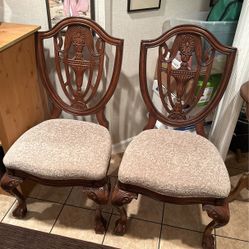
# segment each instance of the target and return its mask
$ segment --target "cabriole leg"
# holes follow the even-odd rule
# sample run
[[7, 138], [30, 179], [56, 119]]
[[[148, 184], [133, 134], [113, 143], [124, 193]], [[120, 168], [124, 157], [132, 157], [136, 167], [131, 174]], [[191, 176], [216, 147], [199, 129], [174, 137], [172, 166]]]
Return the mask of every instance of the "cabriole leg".
[[92, 200], [97, 204], [95, 218], [95, 231], [97, 234], [101, 234], [105, 233], [107, 226], [107, 222], [104, 218], [102, 214], [102, 205], [106, 205], [108, 202], [110, 194], [110, 189], [111, 189], [109, 181], [107, 184], [102, 187], [94, 189], [88, 190], [87, 193], [88, 198]]
[[228, 203], [226, 201], [223, 206], [208, 205], [203, 205], [203, 211], [206, 211], [209, 217], [213, 219], [213, 221], [209, 223], [205, 229], [203, 236], [202, 245], [203, 249], [213, 249], [215, 248], [214, 241], [214, 237], [212, 234], [213, 229], [221, 227], [225, 225], [229, 222], [230, 216]]
[[26, 215], [27, 211], [26, 202], [25, 203], [25, 198], [21, 192], [17, 189], [18, 185], [24, 181], [20, 178], [15, 177], [7, 174], [6, 172], [1, 179], [1, 187], [7, 192], [16, 197], [18, 201], [18, 205], [17, 206], [14, 210], [13, 212], [13, 216], [18, 218], [22, 218]]
[[112, 203], [117, 209], [120, 215], [120, 218], [116, 221], [114, 231], [115, 234], [119, 235], [123, 235], [126, 233], [127, 229], [127, 214], [125, 208], [122, 206], [129, 203], [133, 200], [131, 199], [137, 199], [137, 194], [129, 192], [119, 189], [120, 188], [116, 185], [112, 194]]

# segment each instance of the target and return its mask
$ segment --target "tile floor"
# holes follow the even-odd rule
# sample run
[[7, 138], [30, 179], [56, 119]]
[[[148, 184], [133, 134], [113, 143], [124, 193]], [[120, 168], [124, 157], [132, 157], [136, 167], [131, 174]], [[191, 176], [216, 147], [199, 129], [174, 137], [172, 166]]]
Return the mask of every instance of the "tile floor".
[[[139, 196], [138, 201], [134, 200], [127, 208], [129, 218], [128, 229], [128, 233], [122, 237], [116, 236], [112, 234], [113, 229], [117, 216], [117, 212], [110, 205], [104, 208], [104, 215], [108, 221], [108, 231], [103, 235], [96, 235], [93, 230], [94, 224], [94, 212], [95, 206], [93, 202], [84, 197], [79, 188], [59, 188], [36, 185], [27, 198], [28, 214], [23, 220], [15, 218], [10, 214], [16, 203], [15, 198], [8, 196], [0, 195], [0, 221], [6, 223], [70, 237], [121, 248], [138, 249], [157, 249], [172, 248], [174, 249], [201, 248], [201, 244], [202, 232], [205, 226], [210, 220], [206, 214], [201, 211], [201, 207], [197, 205], [181, 206], [159, 202], [143, 196]], [[238, 199], [230, 204], [231, 218], [230, 222], [226, 227], [215, 230], [216, 249], [249, 249], [249, 192], [244, 189]], [[231, 177], [231, 181], [234, 186], [242, 173], [248, 166], [248, 159], [241, 163], [236, 162], [232, 153], [228, 155], [226, 162]], [[112, 159], [109, 174], [113, 183], [115, 183], [117, 174], [117, 168], [121, 159], [121, 155], [115, 155]]]

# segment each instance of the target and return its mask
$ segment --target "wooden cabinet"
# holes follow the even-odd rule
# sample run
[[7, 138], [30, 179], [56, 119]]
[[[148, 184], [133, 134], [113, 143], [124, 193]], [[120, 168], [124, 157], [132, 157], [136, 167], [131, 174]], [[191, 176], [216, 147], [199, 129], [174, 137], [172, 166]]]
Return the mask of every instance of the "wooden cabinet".
[[46, 119], [48, 111], [47, 104], [47, 99], [41, 85], [38, 80], [35, 52], [35, 32], [41, 27], [32, 25], [26, 25], [6, 23], [0, 23], [0, 140], [4, 150], [6, 152], [11, 145], [15, 142], [17, 138], [27, 130], [42, 121]]

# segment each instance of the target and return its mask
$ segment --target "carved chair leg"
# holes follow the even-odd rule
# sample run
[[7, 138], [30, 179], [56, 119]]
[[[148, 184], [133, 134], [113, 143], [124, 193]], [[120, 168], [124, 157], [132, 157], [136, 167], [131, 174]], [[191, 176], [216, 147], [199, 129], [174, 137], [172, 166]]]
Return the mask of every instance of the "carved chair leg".
[[230, 193], [228, 197], [228, 202], [231, 202], [236, 199], [236, 198], [239, 194], [242, 189], [247, 188], [249, 191], [249, 172], [245, 173], [244, 173], [239, 180], [239, 181], [236, 186]]
[[203, 205], [203, 211], [206, 211], [209, 217], [213, 219], [213, 221], [209, 223], [205, 229], [203, 236], [202, 245], [203, 249], [214, 249], [215, 247], [214, 242], [214, 238], [212, 234], [213, 229], [221, 227], [225, 225], [229, 222], [230, 216], [228, 203], [226, 202], [225, 204], [221, 206], [209, 205]]
[[127, 214], [125, 208], [122, 206], [129, 203], [133, 200], [131, 199], [137, 199], [137, 197], [138, 195], [134, 193], [124, 191], [118, 188], [118, 186], [116, 185], [113, 191], [112, 196], [112, 203], [117, 209], [120, 215], [119, 219], [117, 220], [115, 224], [114, 233], [118, 235], [123, 235], [126, 233], [127, 229]]
[[20, 178], [14, 177], [5, 173], [1, 179], [1, 187], [7, 192], [16, 197], [18, 201], [18, 205], [17, 206], [12, 213], [14, 217], [21, 218], [25, 217], [25, 216], [27, 212], [27, 208], [25, 198], [21, 192], [17, 189], [18, 185], [24, 181]]
[[110, 183], [108, 182], [107, 184], [102, 187], [96, 189], [92, 188], [91, 190], [87, 190], [87, 194], [88, 198], [92, 200], [97, 204], [95, 218], [95, 231], [97, 234], [101, 234], [105, 233], [107, 226], [107, 222], [104, 218], [102, 214], [102, 205], [103, 205], [107, 204], [109, 199], [111, 187]]

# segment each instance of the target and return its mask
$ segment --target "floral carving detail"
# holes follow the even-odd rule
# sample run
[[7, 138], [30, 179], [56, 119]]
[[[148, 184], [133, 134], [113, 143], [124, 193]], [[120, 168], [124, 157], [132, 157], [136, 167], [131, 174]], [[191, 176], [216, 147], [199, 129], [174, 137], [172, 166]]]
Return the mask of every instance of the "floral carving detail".
[[179, 48], [182, 62], [181, 67], [182, 68], [187, 68], [187, 64], [194, 51], [195, 47], [195, 44], [193, 36], [189, 35], [183, 35], [180, 44]]

